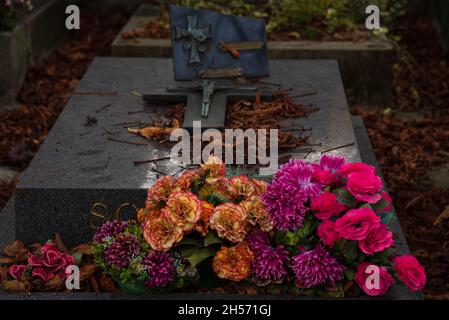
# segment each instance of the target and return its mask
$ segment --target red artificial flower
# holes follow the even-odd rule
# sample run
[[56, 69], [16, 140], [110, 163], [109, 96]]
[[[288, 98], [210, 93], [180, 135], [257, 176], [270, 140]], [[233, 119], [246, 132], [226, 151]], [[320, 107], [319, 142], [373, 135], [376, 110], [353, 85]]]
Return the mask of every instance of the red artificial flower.
[[48, 243], [40, 248], [41, 253], [40, 255], [36, 254], [31, 255], [28, 262], [30, 266], [34, 267], [32, 272], [32, 276], [39, 277], [45, 281], [52, 280], [56, 276], [64, 279], [67, 275], [66, 272], [66, 268], [71, 265], [75, 264], [74, 258], [68, 254], [60, 252], [53, 243]]
[[352, 173], [359, 172], [375, 174], [376, 170], [375, 167], [366, 164], [361, 162], [357, 163], [351, 163], [340, 166], [342, 167], [336, 171], [342, 176], [347, 179], [348, 175]]
[[376, 215], [374, 211], [370, 209], [365, 207], [360, 207], [362, 208], [349, 210], [347, 213], [340, 218], [336, 220], [335, 227], [336, 231], [339, 235], [342, 238], [350, 240], [356, 240], [360, 241], [365, 239], [369, 233], [372, 227], [380, 222], [380, 218]]
[[27, 269], [27, 266], [25, 265], [13, 265], [9, 267], [8, 271], [11, 276], [16, 280], [22, 280], [22, 278], [24, 274]]
[[326, 192], [312, 199], [311, 204], [311, 209], [316, 212], [313, 214], [319, 219], [326, 220], [324, 219], [329, 219], [334, 216], [336, 216], [344, 210], [345, 206], [339, 202], [338, 203], [337, 196], [330, 192]]
[[348, 175], [347, 180], [347, 189], [357, 200], [366, 202], [372, 204], [374, 204], [381, 200], [382, 184], [381, 178], [370, 172], [355, 172]]
[[393, 233], [389, 229], [387, 225], [382, 223], [373, 226], [370, 230], [366, 238], [358, 243], [359, 247], [362, 252], [368, 255], [372, 255], [377, 252], [381, 252], [393, 245]]
[[410, 255], [402, 255], [404, 256], [399, 256], [394, 259], [394, 268], [396, 272], [397, 276], [409, 289], [413, 291], [417, 291], [421, 290], [425, 287], [426, 281], [426, 276], [424, 268], [414, 256]]
[[329, 248], [333, 247], [334, 242], [339, 239], [338, 233], [335, 230], [335, 224], [333, 221], [329, 220], [325, 220], [318, 226], [317, 233], [318, 235], [326, 246], [331, 247]]
[[[385, 267], [373, 265], [367, 262], [363, 262], [358, 266], [355, 277], [355, 281], [360, 288], [369, 296], [381, 296], [387, 293], [390, 287], [395, 284], [395, 279], [388, 271]], [[375, 280], [375, 277], [379, 277], [377, 279], [378, 281]], [[374, 274], [377, 272], [379, 274]]]

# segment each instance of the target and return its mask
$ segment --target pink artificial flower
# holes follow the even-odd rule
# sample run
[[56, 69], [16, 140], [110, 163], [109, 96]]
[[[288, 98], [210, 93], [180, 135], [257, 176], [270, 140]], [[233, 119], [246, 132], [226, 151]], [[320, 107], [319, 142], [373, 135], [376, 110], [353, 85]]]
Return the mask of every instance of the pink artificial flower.
[[425, 287], [426, 281], [426, 276], [424, 268], [414, 256], [410, 255], [402, 255], [404, 256], [399, 256], [394, 259], [394, 268], [396, 272], [397, 276], [409, 289], [413, 291], [417, 291], [421, 290]]
[[[385, 267], [373, 265], [367, 262], [363, 262], [358, 266], [355, 277], [355, 281], [360, 288], [369, 296], [381, 296], [387, 293], [390, 287], [395, 284], [395, 279], [388, 271]], [[371, 281], [377, 275], [373, 274], [377, 270], [379, 274], [378, 282], [377, 284], [375, 280]], [[369, 269], [371, 265], [372, 270]], [[367, 278], [370, 277], [370, 279]]]
[[338, 170], [346, 163], [346, 159], [343, 157], [337, 156], [323, 155], [320, 160], [320, 164], [314, 164], [312, 165], [314, 169], [314, 174], [313, 179], [326, 186], [329, 186], [335, 183], [339, 180], [337, 175], [334, 173]]
[[51, 280], [56, 276], [64, 279], [67, 275], [66, 272], [66, 268], [71, 265], [75, 265], [74, 258], [70, 255], [61, 252], [57, 249], [55, 245], [51, 243], [48, 243], [40, 248], [41, 255], [34, 254], [30, 256], [28, 261], [30, 266], [34, 267], [32, 272], [32, 276], [39, 277], [45, 281]]
[[340, 218], [336, 220], [335, 225], [336, 232], [338, 233], [341, 238], [360, 241], [365, 239], [369, 233], [372, 227], [380, 222], [380, 217], [377, 216], [374, 211], [370, 209], [365, 207], [360, 207], [362, 208], [349, 210], [347, 213]]
[[366, 238], [358, 243], [360, 250], [364, 253], [368, 255], [372, 255], [377, 252], [381, 252], [393, 245], [393, 233], [389, 229], [387, 225], [382, 223], [373, 226], [370, 230]]
[[8, 271], [11, 276], [16, 280], [22, 280], [22, 278], [24, 274], [27, 269], [27, 266], [25, 265], [13, 265], [9, 267]]
[[357, 163], [351, 163], [340, 166], [342, 167], [336, 172], [345, 178], [346, 178], [346, 180], [349, 175], [349, 174], [357, 172], [363, 172], [375, 174], [376, 170], [375, 167], [366, 164], [361, 162]]
[[312, 199], [310, 208], [315, 211], [314, 215], [319, 219], [326, 220], [324, 219], [329, 219], [334, 216], [336, 216], [344, 210], [345, 206], [338, 201], [336, 195], [330, 192], [326, 192]]
[[381, 178], [370, 172], [352, 172], [347, 177], [347, 189], [357, 200], [366, 202], [370, 204], [374, 204], [381, 200], [382, 196], [381, 194], [382, 190], [382, 183]]
[[50, 270], [39, 267], [33, 269], [32, 274], [33, 277], [41, 278], [42, 280], [46, 282], [54, 279], [55, 278], [55, 274], [51, 271]]
[[338, 233], [335, 230], [335, 224], [333, 221], [329, 220], [325, 220], [318, 226], [317, 233], [318, 235], [326, 246], [331, 247], [329, 248], [333, 247], [334, 242], [339, 239]]

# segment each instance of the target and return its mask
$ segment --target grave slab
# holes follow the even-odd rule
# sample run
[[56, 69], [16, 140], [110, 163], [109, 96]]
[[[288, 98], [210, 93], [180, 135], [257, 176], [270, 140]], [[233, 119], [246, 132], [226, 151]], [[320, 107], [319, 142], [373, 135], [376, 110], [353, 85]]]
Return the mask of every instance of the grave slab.
[[[151, 170], [151, 166], [134, 166], [133, 161], [151, 159], [167, 156], [170, 152], [167, 146], [129, 134], [122, 124], [134, 122], [150, 122], [164, 111], [163, 107], [145, 106], [140, 96], [136, 96], [133, 92], [144, 92], [152, 88], [165, 88], [174, 83], [172, 63], [169, 59], [121, 58], [96, 58], [54, 126], [45, 142], [21, 179], [16, 192], [16, 237], [26, 242], [45, 242], [57, 232], [61, 233], [65, 242], [70, 245], [88, 241], [93, 234], [90, 224], [90, 207], [97, 202], [104, 203], [111, 211], [127, 201], [141, 207], [144, 203], [146, 191], [157, 179], [157, 174]], [[282, 83], [284, 88], [292, 88], [291, 96], [317, 91], [317, 95], [301, 98], [302, 103], [316, 105], [321, 109], [307, 119], [297, 120], [302, 125], [314, 128], [310, 141], [313, 145], [321, 142], [321, 146], [306, 158], [311, 161], [319, 160], [321, 151], [353, 143], [351, 146], [337, 150], [332, 153], [348, 156], [350, 161], [359, 161], [360, 157], [347, 105], [337, 62], [329, 60], [300, 61], [296, 60], [276, 60], [270, 62], [271, 77], [266, 80], [272, 83]], [[159, 163], [158, 170], [170, 175], [179, 169], [179, 163], [171, 160]], [[97, 124], [85, 127], [86, 116], [97, 118]], [[108, 140], [108, 137], [140, 143], [137, 145]], [[299, 153], [293, 157], [304, 158], [307, 154]]]

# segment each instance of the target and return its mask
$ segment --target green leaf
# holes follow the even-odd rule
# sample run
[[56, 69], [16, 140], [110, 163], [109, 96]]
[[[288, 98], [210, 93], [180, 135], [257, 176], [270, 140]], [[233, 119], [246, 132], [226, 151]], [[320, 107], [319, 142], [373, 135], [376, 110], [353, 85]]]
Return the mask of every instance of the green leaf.
[[359, 254], [358, 244], [357, 241], [341, 240], [337, 240], [335, 244], [335, 249], [341, 252], [344, 256], [346, 258], [349, 260], [355, 260]]
[[334, 194], [337, 196], [337, 200], [341, 203], [347, 206], [349, 206], [351, 207], [356, 205], [356, 200], [349, 191], [343, 188], [342, 188], [334, 190]]
[[320, 291], [318, 294], [319, 296], [323, 297], [342, 298], [344, 297], [344, 290], [343, 286], [341, 282], [340, 282], [336, 284], [336, 288], [332, 288], [332, 290], [329, 289]]
[[181, 242], [180, 242], [175, 246], [192, 246], [201, 247], [203, 246], [202, 242], [193, 238], [189, 237], [184, 237]]
[[361, 207], [370, 209], [374, 211], [373, 207], [370, 205], [370, 204], [366, 203], [365, 204], [361, 206]]
[[118, 285], [121, 292], [126, 293], [136, 294], [137, 293], [155, 293], [160, 291], [160, 289], [147, 287], [144, 283], [139, 281], [136, 279], [132, 279], [131, 281], [125, 282], [118, 281]]
[[355, 275], [355, 270], [351, 268], [346, 268], [345, 273], [344, 273], [347, 280], [351, 280], [350, 281], [354, 279]]
[[223, 243], [222, 239], [221, 239], [217, 236], [215, 232], [209, 232], [205, 237], [203, 242], [205, 247], [208, 247], [215, 244], [221, 244]]
[[193, 268], [194, 267], [195, 267], [204, 260], [215, 255], [215, 251], [209, 248], [203, 248], [191, 247], [188, 246], [180, 248], [181, 255], [185, 258], [185, 259], [189, 261]]
[[73, 252], [75, 253], [71, 254], [73, 256], [75, 263], [75, 265], [81, 265], [83, 256], [84, 255], [80, 252]]
[[207, 199], [207, 203], [208, 202], [216, 206], [229, 202], [230, 200], [222, 195], [217, 193], [212, 193], [214, 194], [209, 195]]
[[378, 260], [379, 264], [385, 265], [389, 265], [391, 263], [388, 258], [389, 256], [395, 252], [395, 249], [393, 248], [389, 248], [379, 253], [376, 253], [375, 258]]
[[379, 212], [383, 210], [389, 206], [390, 204], [390, 202], [382, 198], [381, 200], [372, 206], [374, 210], [374, 211]]
[[381, 218], [382, 223], [389, 225], [392, 220], [393, 220], [394, 216], [394, 212], [392, 211], [389, 212], [380, 214], [379, 215]]
[[276, 243], [287, 246], [296, 246], [300, 239], [300, 237], [294, 232], [289, 231], [287, 232], [276, 232]]

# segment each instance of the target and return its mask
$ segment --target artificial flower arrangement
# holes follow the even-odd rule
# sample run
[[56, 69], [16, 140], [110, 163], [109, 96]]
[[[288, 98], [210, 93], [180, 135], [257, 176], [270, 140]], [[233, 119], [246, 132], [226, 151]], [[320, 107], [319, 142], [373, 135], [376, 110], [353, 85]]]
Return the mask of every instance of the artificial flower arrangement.
[[[381, 178], [376, 175], [374, 167], [361, 163], [348, 163], [341, 157], [323, 155], [319, 163], [312, 164], [295, 159], [281, 166], [274, 176], [270, 184], [244, 175], [227, 176], [226, 167], [219, 159], [212, 157], [197, 169], [185, 171], [176, 179], [171, 176], [163, 176], [149, 189], [145, 207], [139, 210], [135, 221], [108, 221], [98, 229], [93, 239], [93, 251], [96, 264], [117, 281], [122, 291], [145, 292], [177, 290], [181, 288], [198, 288], [218, 286], [228, 283], [256, 286], [270, 292], [290, 292], [295, 294], [343, 297], [348, 287], [354, 283], [366, 294], [372, 296], [385, 295], [396, 282], [402, 282], [413, 291], [423, 290], [426, 282], [425, 270], [412, 255], [396, 256], [393, 237], [389, 224], [393, 217], [391, 199], [383, 190]], [[368, 267], [376, 267], [378, 272], [378, 285], [370, 287]]]

